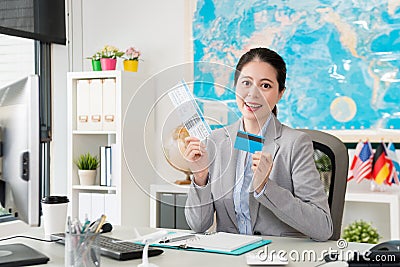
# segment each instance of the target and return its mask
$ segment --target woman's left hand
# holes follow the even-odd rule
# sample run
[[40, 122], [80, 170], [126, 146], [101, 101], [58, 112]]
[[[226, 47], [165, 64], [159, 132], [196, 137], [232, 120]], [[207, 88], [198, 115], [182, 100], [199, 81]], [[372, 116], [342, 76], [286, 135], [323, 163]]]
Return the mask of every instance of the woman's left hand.
[[269, 178], [270, 172], [271, 172], [273, 163], [271, 154], [259, 151], [256, 151], [252, 156], [252, 167], [251, 167], [253, 171], [253, 188], [254, 190], [257, 194], [261, 192], [267, 182]]

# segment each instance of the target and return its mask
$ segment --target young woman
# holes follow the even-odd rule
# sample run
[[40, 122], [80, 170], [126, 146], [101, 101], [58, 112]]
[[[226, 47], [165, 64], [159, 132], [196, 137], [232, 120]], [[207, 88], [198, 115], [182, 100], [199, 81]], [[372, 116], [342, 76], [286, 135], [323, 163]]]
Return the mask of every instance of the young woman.
[[[332, 223], [326, 195], [313, 159], [313, 150], [311, 138], [306, 134], [281, 124], [276, 117], [276, 105], [285, 93], [286, 65], [282, 58], [275, 52], [266, 48], [256, 48], [250, 50], [241, 57], [237, 65], [234, 80], [236, 91], [236, 101], [243, 117], [232, 125], [212, 132], [205, 145], [196, 138], [187, 137], [185, 155], [193, 172], [193, 178], [185, 210], [187, 222], [195, 232], [204, 232], [213, 224], [215, 211], [216, 217], [217, 231], [237, 233], [285, 236], [307, 236], [320, 241], [327, 240], [332, 234]], [[263, 149], [253, 154], [235, 149], [234, 144], [238, 130], [265, 137]]]

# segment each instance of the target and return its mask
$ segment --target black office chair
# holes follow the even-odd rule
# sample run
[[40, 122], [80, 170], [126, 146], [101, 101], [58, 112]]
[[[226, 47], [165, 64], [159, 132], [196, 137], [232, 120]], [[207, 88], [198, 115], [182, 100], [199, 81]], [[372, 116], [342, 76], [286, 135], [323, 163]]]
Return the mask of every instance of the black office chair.
[[317, 168], [320, 173], [321, 179], [324, 185], [325, 192], [327, 193], [333, 225], [333, 234], [330, 239], [333, 240], [337, 240], [340, 238], [345, 197], [349, 162], [348, 152], [346, 147], [341, 140], [334, 136], [327, 133], [316, 130], [300, 129], [302, 131], [310, 135], [313, 141], [314, 153], [314, 158]]

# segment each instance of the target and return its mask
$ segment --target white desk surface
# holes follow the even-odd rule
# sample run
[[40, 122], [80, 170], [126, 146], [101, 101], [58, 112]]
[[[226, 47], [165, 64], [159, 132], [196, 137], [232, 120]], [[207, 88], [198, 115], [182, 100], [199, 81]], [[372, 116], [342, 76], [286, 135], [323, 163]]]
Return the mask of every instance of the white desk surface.
[[[209, 253], [193, 252], [169, 249], [164, 249], [164, 253], [158, 256], [149, 258], [149, 261], [156, 264], [161, 267], [174, 266], [186, 266], [228, 266], [232, 267], [239, 266], [247, 266], [245, 255], [235, 256], [222, 255]], [[288, 254], [298, 252], [301, 254], [305, 251], [314, 250], [318, 256], [325, 250], [333, 249], [338, 250], [336, 241], [321, 242], [317, 242], [307, 239], [277, 237], [265, 237], [273, 241], [268, 246], [269, 251], [274, 250], [285, 250]], [[48, 256], [50, 259], [49, 264], [40, 266], [64, 266], [64, 246], [56, 243], [48, 243], [26, 239], [19, 238], [0, 242], [0, 245], [11, 243], [23, 243], [32, 247]], [[101, 259], [101, 266], [136, 266], [141, 263], [141, 259], [125, 261], [118, 261], [103, 257]], [[135, 237], [133, 229], [129, 228], [115, 227], [112, 233], [106, 234], [113, 237], [130, 240]], [[313, 261], [292, 261], [289, 257], [289, 264], [284, 266], [317, 266], [323, 262]], [[351, 250], [364, 251], [371, 247], [371, 245], [354, 243], [349, 243], [347, 250]], [[33, 228], [23, 235], [25, 235], [43, 238], [44, 236], [42, 229], [38, 228]], [[348, 266], [345, 262], [326, 263], [321, 267], [344, 266]], [[156, 230], [148, 228], [138, 228], [140, 234], [147, 234]], [[259, 248], [252, 253], [259, 251]]]

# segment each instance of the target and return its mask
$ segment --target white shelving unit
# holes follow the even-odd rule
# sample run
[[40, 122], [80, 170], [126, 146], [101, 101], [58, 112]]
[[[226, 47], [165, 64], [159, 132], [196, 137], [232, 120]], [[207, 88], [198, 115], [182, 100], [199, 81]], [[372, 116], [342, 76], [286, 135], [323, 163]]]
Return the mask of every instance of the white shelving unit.
[[[150, 112], [155, 100], [154, 88], [149, 89], [151, 81], [147, 81], [145, 85], [142, 84], [144, 80], [138, 73], [119, 71], [103, 71], [93, 72], [71, 72], [67, 74], [68, 92], [68, 144], [68, 169], [67, 173], [68, 181], [68, 192], [70, 201], [69, 213], [73, 218], [79, 217], [80, 211], [88, 203], [79, 203], [79, 193], [90, 193], [100, 197], [104, 196], [104, 202], [97, 203], [92, 199], [91, 208], [108, 211], [113, 218], [109, 217], [111, 222], [116, 225], [149, 226], [149, 208], [148, 193], [151, 181], [149, 177], [154, 177], [149, 157], [143, 156], [152, 152], [151, 142], [146, 143], [145, 138], [152, 140], [154, 132], [154, 116]], [[79, 80], [86, 80], [90, 79], [115, 79], [116, 91], [115, 104], [116, 108], [115, 115], [116, 126], [115, 130], [99, 131], [78, 130], [77, 123], [77, 85]], [[98, 169], [95, 186], [80, 186], [76, 166], [73, 161], [81, 154], [89, 152], [100, 157], [99, 152], [99, 146], [112, 146], [112, 186], [99, 186], [100, 169]]]
[[[396, 240], [400, 239], [400, 193], [396, 185], [389, 189], [383, 192], [373, 192], [364, 186], [360, 185], [355, 185], [351, 184], [348, 188], [346, 193], [345, 200], [347, 204], [351, 202], [357, 203], [366, 207], [370, 206], [367, 204], [381, 204], [388, 208], [389, 214], [388, 213], [389, 218], [382, 218], [382, 220], [386, 222], [386, 227], [388, 227], [389, 232], [389, 236], [383, 236], [384, 239], [392, 240]], [[370, 210], [370, 213], [380, 216], [380, 210]], [[363, 215], [366, 216], [366, 214], [359, 214], [359, 219], [363, 219]], [[376, 221], [374, 226], [376, 227], [378, 222]], [[384, 231], [382, 228], [380, 232]], [[357, 212], [356, 210], [351, 212]]]

